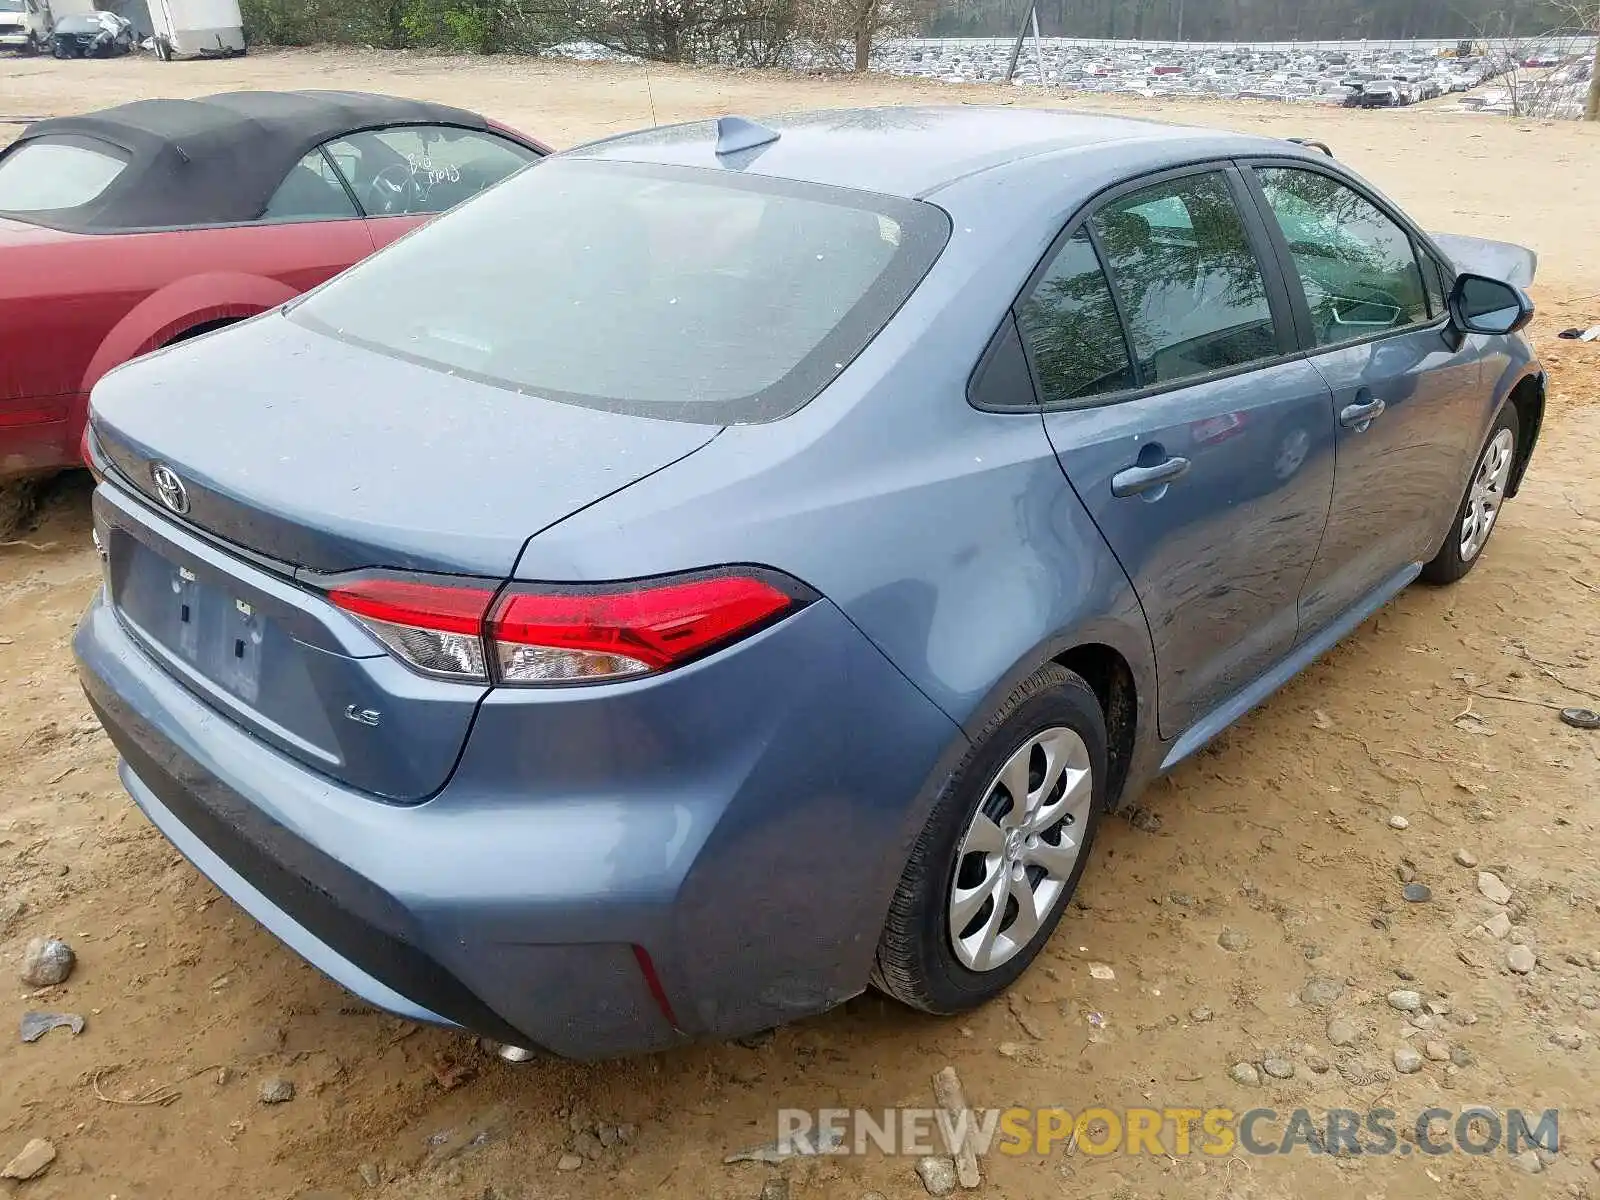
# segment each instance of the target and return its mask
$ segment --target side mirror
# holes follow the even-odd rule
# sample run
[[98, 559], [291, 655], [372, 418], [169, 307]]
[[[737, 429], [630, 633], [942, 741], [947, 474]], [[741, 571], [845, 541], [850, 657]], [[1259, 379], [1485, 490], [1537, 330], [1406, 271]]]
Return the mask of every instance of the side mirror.
[[1514, 285], [1484, 276], [1464, 274], [1456, 279], [1448, 301], [1451, 318], [1458, 329], [1471, 333], [1504, 335], [1516, 332], [1526, 326], [1534, 315], [1534, 306], [1526, 293]]

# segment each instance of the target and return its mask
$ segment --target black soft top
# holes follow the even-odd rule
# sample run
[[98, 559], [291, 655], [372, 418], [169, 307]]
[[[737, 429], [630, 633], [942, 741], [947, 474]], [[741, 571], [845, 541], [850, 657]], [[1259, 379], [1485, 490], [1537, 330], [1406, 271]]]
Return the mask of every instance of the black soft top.
[[30, 124], [8, 154], [36, 139], [88, 140], [113, 145], [127, 157], [128, 166], [95, 200], [73, 209], [0, 215], [68, 230], [97, 233], [249, 222], [260, 217], [278, 186], [301, 157], [323, 142], [358, 130], [400, 124], [442, 124], [481, 130], [489, 127], [483, 116], [448, 106], [366, 93], [315, 90], [287, 92], [231, 92], [190, 100], [146, 99], [79, 116], [52, 118]]

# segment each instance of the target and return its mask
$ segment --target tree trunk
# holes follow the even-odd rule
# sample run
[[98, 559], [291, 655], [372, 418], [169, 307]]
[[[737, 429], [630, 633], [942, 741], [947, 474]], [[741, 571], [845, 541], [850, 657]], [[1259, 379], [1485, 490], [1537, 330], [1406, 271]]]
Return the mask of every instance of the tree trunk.
[[862, 0], [855, 29], [854, 70], [858, 73], [865, 73], [868, 69], [876, 22], [877, 0]]
[[1589, 85], [1585, 110], [1585, 121], [1600, 121], [1600, 22], [1596, 22], [1597, 27], [1596, 31], [1597, 35], [1594, 56], [1594, 64]]

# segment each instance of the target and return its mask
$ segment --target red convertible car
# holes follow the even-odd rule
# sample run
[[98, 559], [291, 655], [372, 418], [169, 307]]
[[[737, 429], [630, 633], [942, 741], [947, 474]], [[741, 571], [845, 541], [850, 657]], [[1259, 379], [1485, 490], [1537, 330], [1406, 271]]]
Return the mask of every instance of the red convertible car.
[[332, 276], [430, 217], [480, 192], [548, 152], [547, 146], [472, 113], [438, 105], [357, 92], [235, 92], [193, 100], [144, 100], [81, 116], [34, 122], [0, 157], [0, 481], [77, 465], [88, 393], [105, 372], [138, 355], [278, 306]]

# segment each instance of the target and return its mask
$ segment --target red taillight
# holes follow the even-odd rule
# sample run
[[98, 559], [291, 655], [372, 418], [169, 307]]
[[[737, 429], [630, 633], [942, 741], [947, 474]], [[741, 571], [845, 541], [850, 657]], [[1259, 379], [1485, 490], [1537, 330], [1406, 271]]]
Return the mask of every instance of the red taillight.
[[482, 634], [484, 618], [495, 591], [491, 588], [388, 579], [359, 580], [333, 589], [328, 598], [338, 607], [355, 616], [396, 656], [419, 672], [443, 678], [484, 682], [488, 679]]
[[800, 589], [787, 590], [756, 574], [727, 574], [602, 590], [518, 585], [495, 600], [495, 588], [386, 578], [354, 581], [329, 591], [330, 601], [359, 619], [389, 650], [414, 669], [441, 678], [487, 682], [492, 662], [494, 681], [517, 686], [627, 678], [664, 670], [759, 629], [800, 604]]
[[90, 426], [86, 422], [81, 435], [79, 448], [81, 461], [98, 482], [104, 478], [96, 465], [92, 450]]
[[563, 590], [507, 592], [489, 618], [489, 638], [495, 649], [499, 678], [506, 683], [534, 683], [626, 677], [666, 669], [752, 631], [795, 606], [795, 598], [762, 578], [738, 574], [596, 593]]

